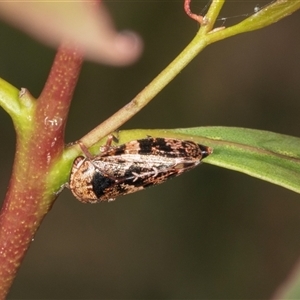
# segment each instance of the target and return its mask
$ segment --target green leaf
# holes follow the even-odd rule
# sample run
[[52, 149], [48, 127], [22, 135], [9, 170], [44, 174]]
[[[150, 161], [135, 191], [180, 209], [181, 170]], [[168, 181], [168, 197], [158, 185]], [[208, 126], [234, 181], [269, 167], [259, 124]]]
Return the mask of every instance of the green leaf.
[[193, 140], [213, 148], [213, 154], [203, 160], [203, 162], [238, 171], [263, 180], [267, 181], [294, 191], [300, 194], [300, 138], [285, 135], [266, 131], [250, 129], [230, 127], [198, 127], [193, 128], [166, 130], [133, 130], [120, 132], [120, 143], [139, 138], [143, 138], [148, 135], [153, 136], [170, 137]]

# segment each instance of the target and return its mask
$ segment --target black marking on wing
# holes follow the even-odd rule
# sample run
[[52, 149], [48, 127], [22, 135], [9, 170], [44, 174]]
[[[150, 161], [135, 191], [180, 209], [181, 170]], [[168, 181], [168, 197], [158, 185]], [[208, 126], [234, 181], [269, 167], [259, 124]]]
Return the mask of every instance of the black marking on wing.
[[105, 176], [98, 172], [95, 172], [95, 173], [91, 181], [92, 187], [95, 194], [97, 198], [99, 198], [105, 194], [104, 190], [109, 187], [113, 185], [115, 181]]

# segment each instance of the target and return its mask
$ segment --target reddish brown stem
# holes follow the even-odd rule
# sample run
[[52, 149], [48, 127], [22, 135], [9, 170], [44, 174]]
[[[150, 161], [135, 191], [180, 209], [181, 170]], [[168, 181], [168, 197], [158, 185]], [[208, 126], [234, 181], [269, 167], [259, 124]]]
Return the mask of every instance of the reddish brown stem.
[[27, 117], [32, 119], [24, 128], [16, 127], [17, 139], [16, 154], [11, 178], [8, 190], [0, 216], [0, 299], [5, 299], [18, 269], [33, 238], [44, 217], [49, 210], [55, 199], [55, 195], [47, 192], [47, 176], [55, 158], [62, 153], [64, 145], [64, 131], [70, 104], [82, 63], [82, 55], [70, 45], [64, 45], [58, 51], [46, 84], [37, 102], [36, 109], [32, 116]]
[[[47, 144], [51, 143], [52, 151], [54, 151], [56, 156], [63, 148], [64, 142], [64, 134], [67, 117], [70, 105], [81, 67], [82, 63], [82, 55], [80, 51], [70, 44], [65, 44], [59, 49], [49, 75], [48, 79], [42, 92], [38, 100], [38, 106], [36, 112], [36, 121], [42, 126], [47, 133], [47, 135], [42, 134], [41, 141]], [[53, 104], [49, 106], [49, 102]]]
[[202, 25], [203, 23], [203, 17], [200, 15], [195, 14], [191, 12], [190, 5], [191, 0], [184, 0], [184, 9], [187, 15], [191, 18], [195, 20]]

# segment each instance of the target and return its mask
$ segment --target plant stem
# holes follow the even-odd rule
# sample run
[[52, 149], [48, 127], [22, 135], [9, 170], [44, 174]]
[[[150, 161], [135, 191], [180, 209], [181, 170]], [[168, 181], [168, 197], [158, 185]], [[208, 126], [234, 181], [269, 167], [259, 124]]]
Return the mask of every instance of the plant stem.
[[183, 70], [185, 66], [201, 52], [207, 45], [224, 39], [230, 36], [264, 27], [276, 22], [300, 8], [300, 1], [294, 1], [284, 0], [278, 1], [266, 6], [261, 10], [238, 24], [228, 28], [223, 27], [212, 29], [225, 1], [226, 0], [213, 0], [208, 12], [205, 17], [206, 21], [203, 23], [194, 39], [189, 44], [160, 74], [133, 99], [126, 105], [109, 118], [95, 128], [81, 139], [86, 147], [90, 147], [107, 135], [121, 127], [125, 122], [131, 118], [145, 106], [169, 83]]
[[19, 267], [32, 240], [44, 217], [54, 202], [56, 195], [52, 192], [53, 188], [49, 184], [49, 172], [55, 163], [56, 159], [62, 154], [64, 147], [64, 129], [72, 96], [82, 63], [82, 54], [65, 44], [59, 49], [49, 76], [42, 93], [37, 102], [26, 90], [19, 100], [21, 113], [18, 119], [14, 114], [13, 118], [17, 136], [16, 152], [11, 179], [0, 215], [0, 299], [5, 299]]

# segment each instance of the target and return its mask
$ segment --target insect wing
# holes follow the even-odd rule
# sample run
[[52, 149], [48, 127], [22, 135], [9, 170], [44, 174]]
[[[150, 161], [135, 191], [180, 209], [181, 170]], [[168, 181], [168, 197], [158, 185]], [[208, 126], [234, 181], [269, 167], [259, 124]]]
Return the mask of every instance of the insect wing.
[[107, 200], [106, 197], [113, 198], [119, 195], [129, 194], [153, 185], [157, 185], [188, 170], [197, 166], [200, 162], [199, 160], [183, 158], [170, 158], [153, 155], [125, 154], [120, 155], [103, 157], [93, 160], [92, 163], [94, 164], [96, 173], [91, 181], [96, 196], [102, 200]]
[[197, 144], [191, 141], [180, 140], [168, 138], [154, 138], [150, 137], [145, 139], [131, 141], [125, 144], [116, 147], [112, 147], [108, 150], [99, 155], [103, 157], [114, 156], [125, 154], [131, 154], [150, 155], [174, 158], [179, 157], [192, 158], [200, 160], [210, 154], [210, 150], [208, 147]]

